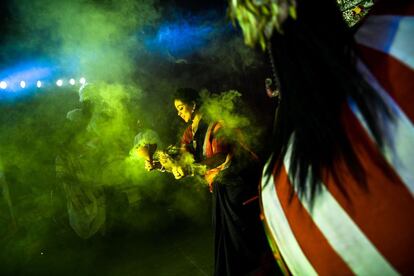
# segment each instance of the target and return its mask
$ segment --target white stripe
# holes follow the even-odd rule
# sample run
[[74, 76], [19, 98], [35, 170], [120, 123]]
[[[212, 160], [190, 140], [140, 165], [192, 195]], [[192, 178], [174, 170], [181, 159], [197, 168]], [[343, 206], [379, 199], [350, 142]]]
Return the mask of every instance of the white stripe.
[[[390, 121], [382, 120], [392, 141], [385, 141], [383, 155], [387, 161], [398, 174], [403, 182], [412, 194], [414, 196], [414, 126], [395, 102], [376, 80], [369, 70], [362, 62], [358, 61], [357, 66], [359, 71], [370, 84], [380, 95], [388, 106], [395, 117], [395, 120], [391, 122]], [[356, 105], [351, 102], [351, 108], [369, 135], [372, 136], [366, 123]]]
[[375, 49], [388, 54], [392, 56], [412, 69], [414, 69], [414, 16], [397, 16], [387, 15], [385, 16], [369, 16], [367, 19], [355, 35], [356, 41], [361, 44]]
[[[300, 199], [303, 205], [307, 210], [315, 223], [326, 238], [333, 248], [341, 257], [355, 274], [360, 275], [399, 275], [388, 262], [377, 250], [364, 234], [342, 208], [326, 188], [322, 182], [320, 193], [315, 197], [312, 210], [308, 199], [304, 197]], [[284, 164], [287, 171], [289, 171], [289, 167], [291, 155], [291, 146], [290, 144], [284, 159]], [[309, 187], [310, 183], [308, 180], [305, 186]]]
[[401, 19], [397, 33], [395, 37], [394, 42], [391, 46], [390, 53], [398, 59], [409, 66], [410, 68], [414, 69], [414, 17], [412, 16], [410, 17], [405, 17]]
[[[264, 175], [262, 177], [262, 200], [264, 216], [269, 227], [272, 237], [275, 241], [284, 260], [290, 271], [294, 275], [318, 275], [310, 263], [300, 247], [290, 227], [278, 198], [274, 183], [273, 175], [268, 177]], [[262, 171], [266, 171], [266, 167], [265, 169]]]

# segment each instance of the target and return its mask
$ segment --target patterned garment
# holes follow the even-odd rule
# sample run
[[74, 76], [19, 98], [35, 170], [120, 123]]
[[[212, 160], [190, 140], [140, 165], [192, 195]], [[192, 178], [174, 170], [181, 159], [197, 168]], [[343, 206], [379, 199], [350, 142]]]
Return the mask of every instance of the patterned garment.
[[[182, 137], [181, 142], [182, 147], [186, 148], [190, 153], [194, 154], [197, 163], [204, 159], [211, 158], [215, 155], [220, 153], [224, 153], [229, 154], [230, 150], [226, 144], [222, 139], [217, 139], [217, 134], [223, 126], [219, 122], [214, 122], [207, 125], [200, 127], [197, 131], [197, 136], [200, 138], [194, 138], [192, 130], [191, 125], [188, 126], [184, 133]], [[228, 167], [230, 163], [229, 157], [225, 162], [214, 168], [207, 170], [204, 176], [209, 186], [211, 193], [213, 188], [212, 184], [214, 179], [220, 172]], [[205, 124], [202, 121], [201, 125]]]
[[[293, 188], [294, 178], [288, 174], [291, 154], [289, 150], [284, 158], [284, 167], [278, 175], [263, 176], [261, 185], [262, 189], [261, 197], [262, 209], [268, 237], [278, 262], [286, 265], [285, 269], [294, 275], [336, 275], [340, 274], [381, 275], [414, 274], [414, 258], [412, 252], [414, 244], [414, 86], [414, 4], [400, 7], [394, 3], [394, 8], [378, 6], [374, 14], [369, 16], [356, 34], [360, 59], [358, 69], [383, 98], [395, 116], [395, 121], [385, 123], [393, 143], [386, 144], [382, 152], [373, 139], [359, 111], [351, 101], [343, 113], [343, 124], [355, 149], [356, 154], [367, 174], [367, 185], [363, 188], [352, 178], [344, 164], [338, 162], [337, 167], [346, 177], [345, 194], [339, 190], [331, 173], [324, 178], [321, 192], [316, 198], [312, 209], [306, 197], [299, 198]], [[291, 191], [293, 196], [290, 202]]]
[[342, 13], [344, 19], [347, 23], [349, 27], [353, 27], [363, 19], [374, 5], [374, 1], [372, 0], [337, 0], [338, 6], [339, 6]]

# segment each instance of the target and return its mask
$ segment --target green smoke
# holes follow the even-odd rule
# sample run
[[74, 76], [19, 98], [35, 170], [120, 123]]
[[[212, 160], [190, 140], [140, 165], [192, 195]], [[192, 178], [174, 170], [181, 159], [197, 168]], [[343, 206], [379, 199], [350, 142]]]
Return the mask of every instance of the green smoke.
[[79, 73], [85, 74], [93, 79], [121, 81], [130, 78], [135, 66], [134, 53], [141, 48], [141, 42], [137, 40], [136, 32], [142, 27], [153, 24], [160, 18], [154, 7], [153, 1], [131, 1], [127, 0], [115, 1], [106, 1], [99, 3], [99, 1], [69, 0], [50, 1], [44, 0], [31, 1], [27, 0], [17, 0], [14, 5], [19, 17], [26, 37], [21, 50], [37, 49], [67, 67], [75, 65]]
[[262, 131], [260, 127], [254, 123], [254, 118], [252, 113], [243, 101], [241, 92], [233, 90], [226, 91], [219, 94], [212, 94], [205, 90], [201, 92], [201, 96], [203, 104], [201, 111], [208, 121], [218, 121], [223, 125], [222, 134], [226, 136], [226, 138], [236, 143], [242, 142], [246, 146], [249, 148], [256, 148], [260, 136]]
[[[46, 89], [19, 102], [0, 104], [0, 158], [3, 164], [1, 180], [0, 221], [1, 246], [0, 261], [3, 267], [27, 267], [54, 245], [57, 263], [62, 264], [66, 258], [75, 260], [88, 268], [100, 266], [92, 260], [107, 248], [96, 246], [94, 242], [109, 237], [117, 230], [161, 237], [172, 228], [180, 231], [187, 226], [193, 227], [202, 226], [209, 230], [210, 195], [201, 178], [191, 177], [175, 182], [173, 175], [145, 171], [143, 160], [131, 158], [129, 154], [136, 134], [150, 128], [160, 136], [160, 148], [177, 143], [184, 127], [177, 116], [172, 103], [172, 92], [178, 87], [192, 86], [198, 88], [205, 86], [214, 91], [234, 89], [235, 84], [241, 85], [240, 74], [246, 76], [252, 68], [257, 68], [257, 55], [243, 45], [241, 38], [221, 37], [188, 59], [188, 63], [173, 63], [148, 54], [138, 33], [147, 26], [156, 26], [163, 18], [155, 1], [106, 0], [102, 1], [68, 0], [58, 1], [35, 0], [16, 0], [12, 6], [15, 33], [0, 55], [4, 57], [8, 51], [36, 53], [56, 61], [64, 68], [74, 68], [90, 82], [80, 94], [68, 87]], [[224, 121], [229, 130], [240, 129], [254, 129], [255, 125], [248, 112], [236, 113], [241, 108], [235, 101], [241, 97], [236, 91], [224, 95], [210, 98], [205, 105], [207, 116]], [[90, 221], [92, 230], [84, 235], [84, 241], [74, 229], [85, 212], [100, 218]], [[77, 251], [64, 250], [72, 244], [82, 244]], [[191, 163], [191, 156], [186, 156], [183, 163]], [[255, 136], [245, 136], [250, 142]], [[104, 212], [98, 213], [98, 208], [104, 208]]]
[[[94, 239], [107, 235], [119, 228], [132, 232], [159, 233], [175, 224], [177, 220], [189, 220], [204, 224], [208, 221], [208, 196], [206, 188], [200, 190], [191, 183], [175, 184], [173, 176], [146, 172], [142, 161], [129, 158], [129, 153], [135, 136], [147, 122], [154, 119], [153, 115], [164, 107], [148, 96], [147, 83], [151, 83], [154, 78], [146, 80], [136, 74], [141, 65], [135, 60], [135, 56], [142, 48], [142, 42], [137, 39], [136, 32], [145, 25], [152, 25], [160, 17], [152, 1], [74, 1], [40, 1], [17, 1], [13, 4], [21, 40], [11, 41], [8, 49], [24, 52], [37, 52], [57, 61], [64, 67], [75, 66], [79, 74], [85, 74], [89, 83], [83, 91], [82, 98], [70, 88], [49, 89], [20, 102], [1, 103], [0, 130], [0, 158], [3, 163], [0, 182], [1, 195], [0, 235], [2, 272], [25, 265], [45, 251], [45, 247], [60, 241], [64, 247], [73, 242], [80, 242], [71, 237]], [[176, 136], [170, 129], [166, 128], [160, 137]], [[167, 116], [160, 121], [160, 128], [167, 124]], [[162, 91], [166, 85], [154, 91]], [[76, 252], [69, 253], [73, 258]]]
[[[54, 243], [59, 242], [65, 246], [67, 242], [80, 243], [71, 237], [75, 235], [90, 239], [108, 236], [113, 231], [120, 228], [126, 231], [155, 235], [169, 228], [181, 219], [190, 220], [199, 224], [204, 224], [209, 221], [208, 210], [208, 195], [205, 189], [198, 190], [193, 181], [179, 184], [175, 182], [173, 177], [156, 172], [145, 172], [143, 161], [129, 158], [129, 151], [133, 144], [134, 135], [140, 130], [136, 125], [136, 121], [140, 114], [138, 104], [142, 96], [140, 91], [131, 86], [110, 83], [97, 83], [85, 86], [84, 93], [91, 92], [94, 96], [84, 98], [85, 103], [80, 103], [78, 94], [71, 91], [50, 91], [17, 104], [1, 104], [2, 115], [0, 119], [0, 155], [3, 162], [1, 185], [2, 196], [0, 202], [1, 210], [0, 231], [3, 236], [1, 243], [3, 250], [0, 257], [4, 269], [21, 266], [50, 248]], [[76, 107], [80, 110], [88, 107], [93, 111], [85, 121], [75, 115], [73, 121], [68, 119], [66, 113]], [[84, 211], [97, 218], [90, 222], [90, 232], [79, 224], [80, 218]], [[76, 256], [77, 252], [69, 252], [70, 256]], [[105, 212], [97, 212], [103, 207]], [[8, 193], [4, 192], [7, 184]], [[81, 197], [85, 193], [87, 197]], [[64, 258], [58, 261], [62, 263]]]

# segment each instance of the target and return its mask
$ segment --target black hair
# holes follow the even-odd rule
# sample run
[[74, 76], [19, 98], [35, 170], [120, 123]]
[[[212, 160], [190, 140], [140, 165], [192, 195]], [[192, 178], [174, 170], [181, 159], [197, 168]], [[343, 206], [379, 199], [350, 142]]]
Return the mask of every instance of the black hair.
[[199, 91], [195, 90], [196, 89], [185, 87], [187, 88], [178, 88], [175, 92], [173, 96], [173, 100], [178, 99], [187, 104], [191, 106], [195, 103], [196, 105], [196, 109], [199, 109], [201, 106], [201, 99]]
[[[365, 181], [365, 173], [355, 153], [341, 121], [344, 108], [348, 100], [352, 99], [360, 110], [376, 142], [382, 147], [384, 138], [379, 113], [385, 114], [386, 119], [391, 119], [391, 115], [387, 110], [385, 103], [356, 70], [353, 48], [353, 30], [347, 27], [337, 6], [336, 1], [328, 0], [315, 1], [297, 0], [297, 19], [288, 19], [283, 26], [283, 34], [276, 33], [272, 38], [272, 51], [275, 63], [278, 68], [282, 97], [274, 124], [274, 132], [271, 144], [272, 157], [266, 174], [271, 174], [274, 168], [280, 172], [290, 140], [292, 149], [289, 174], [297, 177], [293, 183], [300, 197], [309, 191], [312, 200], [320, 188], [320, 180], [322, 180], [324, 169], [328, 169], [338, 181], [339, 188], [344, 192], [341, 175], [335, 168], [335, 161], [339, 159], [344, 161], [353, 177], [364, 187]], [[310, 187], [305, 183], [310, 178]]]

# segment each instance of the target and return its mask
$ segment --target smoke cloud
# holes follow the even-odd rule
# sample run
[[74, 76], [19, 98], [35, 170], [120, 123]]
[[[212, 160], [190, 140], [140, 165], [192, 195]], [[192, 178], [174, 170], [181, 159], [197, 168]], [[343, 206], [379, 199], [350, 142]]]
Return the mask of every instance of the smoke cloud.
[[[172, 93], [179, 87], [205, 88], [215, 93], [236, 89], [249, 99], [260, 93], [244, 83], [246, 78], [261, 70], [260, 55], [245, 46], [240, 35], [232, 29], [224, 11], [201, 11], [191, 12], [155, 1], [107, 0], [103, 1], [73, 0], [48, 1], [44, 0], [16, 0], [8, 4], [8, 18], [0, 54], [0, 72], [15, 64], [41, 58], [56, 65], [53, 78], [60, 74], [85, 76], [88, 84], [78, 91], [79, 86], [49, 87], [25, 93], [23, 97], [0, 102], [0, 188], [2, 195], [0, 202], [0, 233], [4, 238], [0, 240], [3, 249], [0, 256], [6, 271], [28, 262], [45, 250], [45, 244], [55, 244], [63, 237], [73, 241], [98, 239], [122, 229], [156, 235], [181, 223], [210, 228], [210, 195], [207, 186], [198, 179], [190, 177], [177, 182], [171, 174], [145, 171], [143, 160], [131, 157], [129, 153], [134, 144], [134, 136], [149, 128], [160, 136], [160, 149], [176, 144], [186, 126], [179, 120], [173, 105]], [[238, 91], [231, 91], [218, 97], [206, 99], [206, 111], [209, 116], [224, 119], [231, 129], [252, 127], [256, 124], [250, 113], [235, 114], [236, 103], [241, 97]], [[254, 142], [258, 137], [246, 137]], [[76, 252], [67, 252], [74, 257]]]

